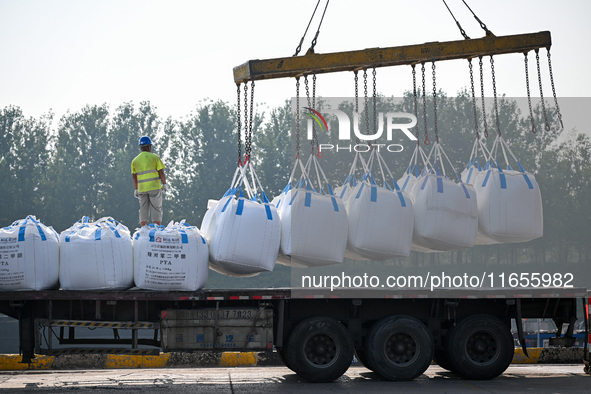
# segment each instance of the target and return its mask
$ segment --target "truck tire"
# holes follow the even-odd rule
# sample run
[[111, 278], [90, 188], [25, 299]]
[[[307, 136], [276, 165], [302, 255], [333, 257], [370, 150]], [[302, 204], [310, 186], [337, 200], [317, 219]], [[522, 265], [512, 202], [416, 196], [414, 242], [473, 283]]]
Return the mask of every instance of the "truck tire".
[[291, 368], [287, 360], [287, 352], [286, 347], [277, 347], [276, 350], [279, 357], [286, 367], [293, 371], [293, 368]]
[[451, 372], [455, 372], [450, 362], [445, 349], [436, 349], [434, 352], [433, 360], [442, 368], [447, 370]]
[[423, 323], [411, 316], [390, 316], [375, 323], [368, 335], [365, 353], [372, 370], [386, 379], [396, 381], [411, 380], [421, 375], [429, 366], [432, 360], [434, 350], [432, 336]]
[[367, 356], [364, 349], [362, 348], [356, 348], [355, 351], [355, 355], [358, 361], [366, 368], [373, 371], [373, 368], [369, 365], [369, 361], [367, 360]]
[[509, 327], [498, 318], [490, 315], [479, 314], [466, 317], [450, 330], [446, 339], [446, 353], [453, 370], [463, 378], [480, 380], [491, 379], [503, 373], [511, 363], [514, 353], [514, 342]]
[[289, 368], [308, 381], [313, 382], [330, 382], [342, 376], [352, 363], [354, 351], [353, 341], [345, 327], [335, 319], [327, 317], [313, 317], [300, 322], [292, 331], [288, 340], [286, 356]]

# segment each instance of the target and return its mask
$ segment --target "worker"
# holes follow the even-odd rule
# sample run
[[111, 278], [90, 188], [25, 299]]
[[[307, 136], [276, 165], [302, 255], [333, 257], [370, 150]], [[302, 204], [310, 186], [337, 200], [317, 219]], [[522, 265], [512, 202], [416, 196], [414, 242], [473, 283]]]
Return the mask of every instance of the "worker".
[[162, 210], [162, 194], [166, 192], [168, 188], [164, 171], [165, 167], [158, 155], [152, 153], [152, 141], [148, 136], [144, 136], [139, 139], [140, 154], [134, 158], [131, 164], [131, 168], [134, 190], [134, 196], [139, 199], [140, 206], [139, 213], [139, 220], [142, 227], [146, 225], [148, 220], [150, 214], [153, 221], [157, 226], [161, 224], [163, 215]]

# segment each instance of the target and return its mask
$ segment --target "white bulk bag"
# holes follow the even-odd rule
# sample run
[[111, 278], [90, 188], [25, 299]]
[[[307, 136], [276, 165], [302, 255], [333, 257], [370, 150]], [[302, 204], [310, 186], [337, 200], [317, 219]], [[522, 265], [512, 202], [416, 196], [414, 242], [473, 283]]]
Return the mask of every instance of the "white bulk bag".
[[[446, 177], [443, 159], [444, 157], [451, 164], [438, 142], [435, 143], [425, 163], [426, 173], [418, 178], [415, 186], [411, 192], [414, 200], [415, 216], [412, 250], [427, 252], [432, 251], [444, 251], [474, 247], [478, 226], [478, 211], [476, 194], [472, 185], [464, 184], [458, 176], [459, 184]], [[428, 161], [433, 154], [433, 164]]]
[[[268, 199], [249, 160], [246, 164], [237, 168], [231, 187], [217, 203], [211, 200], [201, 225], [201, 229], [209, 244], [210, 267], [217, 272], [233, 276], [251, 276], [266, 271], [273, 271], [276, 262], [281, 234], [281, 226], [279, 216], [275, 207], [270, 204]], [[249, 199], [245, 198], [244, 191], [248, 194]], [[251, 180], [247, 179], [250, 174]]]
[[398, 179], [397, 183], [402, 191], [410, 194], [415, 185], [417, 181], [419, 176], [424, 175], [419, 172], [418, 158], [420, 156], [423, 162], [428, 161], [427, 156], [421, 146], [418, 143], [415, 148], [411, 157], [410, 162], [402, 177]]
[[[483, 143], [481, 139], [477, 138], [474, 143], [470, 157], [470, 158], [466, 167], [462, 172], [460, 178], [464, 183], [474, 185], [476, 190], [476, 179], [483, 171], [487, 171], [490, 167], [491, 156], [490, 152]], [[478, 229], [476, 238], [475, 245], [489, 245], [498, 243], [499, 242], [487, 236]], [[480, 208], [480, 203], [477, 192], [477, 203]]]
[[[400, 189], [379, 151], [373, 149], [367, 166], [361, 154], [356, 154], [351, 171], [347, 180], [343, 196], [348, 217], [348, 240], [347, 245], [348, 257], [357, 255], [363, 258], [375, 260], [384, 260], [392, 258], [408, 256], [411, 249], [414, 219], [413, 203], [408, 194]], [[372, 166], [377, 162], [384, 180], [383, 187], [377, 186], [372, 171]], [[354, 170], [358, 159], [367, 169], [359, 182], [355, 182]], [[392, 180], [394, 188], [390, 187], [387, 181], [388, 177]]]
[[187, 224], [183, 220], [179, 223], [170, 222], [166, 227], [152, 224], [138, 229], [133, 236], [134, 264], [134, 281], [136, 286], [142, 289], [172, 291], [195, 291], [205, 286], [208, 276], [209, 251], [207, 243], [198, 228]]
[[462, 172], [460, 177], [463, 183], [468, 184], [474, 184], [477, 175], [482, 171], [487, 169], [490, 157], [490, 153], [480, 138], [476, 138], [472, 149], [470, 157], [465, 169]]
[[127, 289], [133, 286], [133, 264], [132, 241], [128, 228], [111, 218], [102, 218], [95, 222], [89, 222], [88, 216], [82, 219], [60, 234], [60, 269], [59, 276], [61, 288], [65, 290], [120, 290]]
[[[273, 200], [281, 219], [281, 242], [279, 263], [297, 267], [308, 267], [323, 266], [343, 263], [347, 241], [348, 227], [347, 213], [342, 200], [336, 196], [319, 164], [315, 155], [311, 154], [305, 167], [298, 157], [287, 185], [283, 192]], [[309, 175], [313, 164], [318, 180], [317, 188], [314, 187]], [[293, 178], [297, 167], [303, 172], [298, 182]], [[323, 189], [322, 184], [327, 185], [327, 190]]]
[[[492, 149], [493, 157], [490, 168], [477, 174], [474, 184], [478, 200], [479, 231], [479, 237], [490, 239], [494, 242], [512, 243], [529, 241], [543, 236], [543, 210], [540, 189], [533, 174], [526, 172], [501, 136], [497, 136]], [[502, 170], [496, 158], [497, 152], [500, 146], [508, 169]], [[506, 152], [510, 154], [517, 164], [519, 170], [513, 170], [509, 164]]]
[[15, 221], [12, 225], [0, 229], [0, 291], [27, 290], [41, 290], [57, 288], [59, 273], [59, 237], [52, 227], [48, 227], [37, 220], [35, 216], [30, 215], [24, 219]]

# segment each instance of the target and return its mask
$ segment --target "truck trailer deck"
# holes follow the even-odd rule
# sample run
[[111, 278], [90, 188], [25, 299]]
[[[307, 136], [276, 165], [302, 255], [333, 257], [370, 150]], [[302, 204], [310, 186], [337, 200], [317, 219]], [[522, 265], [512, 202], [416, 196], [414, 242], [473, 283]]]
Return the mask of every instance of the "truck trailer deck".
[[[331, 381], [342, 375], [350, 365], [353, 355], [367, 367], [389, 380], [411, 380], [422, 374], [433, 359], [442, 367], [469, 379], [490, 379], [504, 372], [513, 357], [514, 341], [511, 332], [511, 319], [515, 320], [521, 345], [525, 344], [521, 320], [527, 318], [552, 319], [557, 327], [556, 336], [550, 339], [550, 346], [574, 346], [574, 321], [584, 317], [588, 336], [587, 304], [588, 294], [584, 288], [534, 288], [464, 290], [460, 289], [416, 290], [374, 290], [360, 293], [354, 289], [324, 289], [278, 288], [274, 289], [214, 289], [191, 292], [130, 290], [120, 291], [75, 291], [57, 290], [0, 292], [0, 312], [19, 320], [20, 347], [24, 362], [31, 362], [36, 354], [51, 355], [90, 353], [131, 354], [157, 354], [161, 351], [277, 351], [287, 366], [305, 379], [315, 382]], [[112, 329], [113, 338], [76, 337], [76, 329]], [[119, 335], [124, 329], [132, 335]]]

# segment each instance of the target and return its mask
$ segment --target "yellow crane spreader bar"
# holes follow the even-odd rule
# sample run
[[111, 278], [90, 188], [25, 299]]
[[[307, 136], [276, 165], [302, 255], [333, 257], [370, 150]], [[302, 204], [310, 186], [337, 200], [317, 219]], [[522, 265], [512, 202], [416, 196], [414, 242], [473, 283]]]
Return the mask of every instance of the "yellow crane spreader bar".
[[513, 53], [522, 53], [541, 48], [551, 48], [551, 36], [549, 31], [542, 32], [505, 36], [488, 35], [482, 38], [442, 42], [431, 42], [422, 44], [383, 48], [373, 48], [361, 50], [323, 54], [309, 53], [303, 56], [299, 56], [260, 60], [251, 60], [233, 69], [235, 84], [243, 83], [248, 81], [292, 77], [315, 73], [315, 74], [358, 70], [368, 68], [417, 64], [436, 61], [473, 58], [483, 56]]

